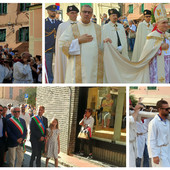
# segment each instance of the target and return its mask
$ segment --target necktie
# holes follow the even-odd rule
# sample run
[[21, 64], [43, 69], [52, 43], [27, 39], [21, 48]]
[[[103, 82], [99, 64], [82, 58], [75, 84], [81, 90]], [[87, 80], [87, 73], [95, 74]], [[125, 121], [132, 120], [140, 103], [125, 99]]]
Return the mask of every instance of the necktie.
[[117, 24], [114, 25], [116, 32], [118, 41], [117, 39], [117, 45], [120, 46], [121, 46], [120, 38], [118, 33], [117, 30]]
[[52, 24], [56, 23], [55, 22], [55, 20], [52, 20]]

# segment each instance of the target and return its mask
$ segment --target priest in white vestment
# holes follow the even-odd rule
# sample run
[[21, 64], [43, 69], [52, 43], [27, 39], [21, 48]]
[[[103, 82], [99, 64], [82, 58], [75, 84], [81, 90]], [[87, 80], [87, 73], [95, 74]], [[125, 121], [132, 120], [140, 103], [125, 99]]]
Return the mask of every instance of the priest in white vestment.
[[64, 83], [65, 77], [66, 68], [67, 62], [67, 58], [59, 47], [58, 40], [64, 31], [72, 24], [78, 23], [77, 22], [77, 16], [79, 12], [79, 9], [74, 5], [72, 5], [67, 7], [67, 14], [69, 18], [68, 21], [60, 24], [57, 31], [55, 47], [55, 62], [54, 79], [54, 83]]
[[149, 156], [152, 160], [152, 167], [170, 167], [170, 120], [167, 119], [167, 118], [169, 114], [169, 110], [168, 112], [169, 107], [168, 102], [164, 100], [161, 100], [157, 102], [157, 108], [159, 112], [151, 121], [149, 124], [148, 135], [148, 146]]
[[152, 32], [153, 28], [153, 26], [150, 21], [151, 19], [151, 11], [149, 10], [144, 10], [143, 15], [144, 13], [144, 21], [140, 23], [139, 24], [137, 28], [137, 30], [136, 35], [134, 48], [132, 57], [131, 61], [136, 62], [138, 62], [144, 46], [146, 41], [147, 35]]
[[93, 9], [88, 5], [84, 5], [81, 9], [80, 16], [81, 14], [81, 21], [76, 24], [69, 26], [69, 28], [63, 33], [59, 39], [59, 46], [67, 57], [68, 58], [67, 63], [66, 74], [65, 79], [65, 83], [102, 83], [103, 81], [103, 56], [101, 48], [101, 27], [98, 25], [91, 22], [90, 21], [91, 18], [93, 14]]
[[111, 21], [107, 24], [103, 25], [102, 30], [102, 41], [106, 42], [110, 42], [119, 52], [122, 56], [127, 58], [128, 59], [129, 59], [128, 57], [127, 42], [125, 31], [125, 30], [122, 24], [118, 23], [117, 22], [118, 18], [120, 17], [120, 13], [115, 9], [109, 9], [108, 12], [110, 20]]

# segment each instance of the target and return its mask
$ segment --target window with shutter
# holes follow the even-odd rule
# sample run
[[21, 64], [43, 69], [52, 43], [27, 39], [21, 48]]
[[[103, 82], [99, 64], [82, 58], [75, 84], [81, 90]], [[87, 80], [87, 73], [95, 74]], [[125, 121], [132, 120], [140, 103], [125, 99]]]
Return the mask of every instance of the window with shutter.
[[29, 41], [29, 27], [22, 27], [24, 28], [20, 28], [19, 31], [19, 42], [24, 42]]
[[133, 13], [133, 4], [131, 5], [129, 5], [129, 13]]
[[6, 29], [0, 29], [0, 42], [5, 42], [6, 40]]
[[30, 3], [20, 3], [20, 9], [21, 13], [23, 11], [28, 11], [30, 9], [28, 7], [32, 4]]
[[0, 15], [3, 14], [7, 14], [7, 3], [0, 3]]
[[138, 86], [131, 86], [130, 89], [137, 90], [138, 90]]
[[157, 90], [157, 87], [155, 86], [151, 86], [146, 88], [148, 89], [146, 90]]

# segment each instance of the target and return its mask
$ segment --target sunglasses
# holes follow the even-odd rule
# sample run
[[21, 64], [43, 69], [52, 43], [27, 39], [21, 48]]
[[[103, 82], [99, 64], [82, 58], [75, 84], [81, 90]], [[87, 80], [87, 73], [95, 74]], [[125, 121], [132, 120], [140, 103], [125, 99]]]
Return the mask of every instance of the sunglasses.
[[170, 108], [160, 108], [160, 109], [168, 111], [170, 111]]
[[4, 111], [2, 110], [0, 110], [0, 111]]
[[14, 113], [20, 113], [20, 111], [14, 111]]

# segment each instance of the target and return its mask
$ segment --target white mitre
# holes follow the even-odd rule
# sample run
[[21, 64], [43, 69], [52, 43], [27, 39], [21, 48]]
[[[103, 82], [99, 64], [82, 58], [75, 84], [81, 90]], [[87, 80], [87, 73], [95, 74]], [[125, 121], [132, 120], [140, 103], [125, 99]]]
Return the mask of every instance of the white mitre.
[[154, 15], [156, 22], [156, 23], [162, 21], [167, 20], [167, 16], [165, 7], [164, 6], [161, 2], [157, 7], [155, 7], [154, 11]]

